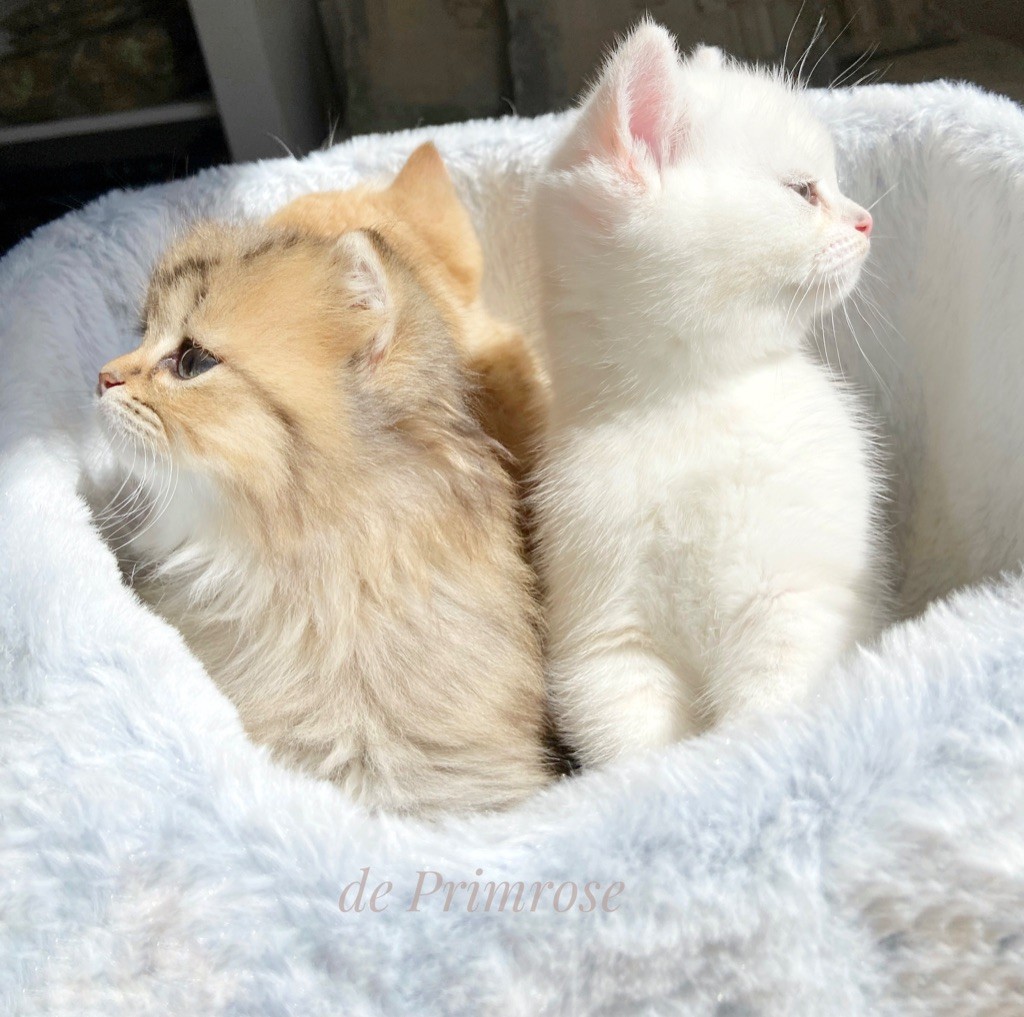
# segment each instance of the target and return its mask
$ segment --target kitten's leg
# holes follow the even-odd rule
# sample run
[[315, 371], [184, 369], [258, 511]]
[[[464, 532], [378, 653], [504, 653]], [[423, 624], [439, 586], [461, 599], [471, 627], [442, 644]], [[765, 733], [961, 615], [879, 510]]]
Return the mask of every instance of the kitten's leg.
[[552, 706], [562, 735], [583, 766], [596, 766], [617, 758], [673, 743], [698, 731], [691, 700], [684, 685], [663, 660], [640, 647], [628, 645], [571, 657], [554, 657], [550, 664]]
[[859, 597], [849, 588], [833, 587], [759, 596], [737, 614], [723, 632], [706, 673], [705, 688], [701, 697], [705, 711], [717, 721], [727, 716], [762, 711], [785, 703], [808, 701], [827, 669], [868, 632], [867, 612]]

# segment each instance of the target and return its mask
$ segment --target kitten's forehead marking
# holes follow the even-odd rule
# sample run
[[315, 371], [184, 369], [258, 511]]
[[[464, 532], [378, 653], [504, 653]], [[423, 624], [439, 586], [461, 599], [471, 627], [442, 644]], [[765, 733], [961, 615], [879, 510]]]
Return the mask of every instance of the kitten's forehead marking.
[[178, 253], [173, 250], [153, 274], [143, 313], [142, 327], [144, 332], [156, 327], [162, 334], [186, 328], [189, 321], [209, 293], [212, 275], [220, 266], [231, 263], [244, 267], [271, 252], [291, 249], [299, 243], [302, 237], [291, 231], [270, 234], [260, 231], [255, 237], [246, 235], [245, 230], [222, 226], [214, 231], [201, 227], [181, 244]]
[[220, 259], [212, 256], [189, 254], [177, 260], [160, 266], [153, 275], [143, 312], [143, 330], [148, 331], [157, 325], [157, 318], [163, 318], [164, 330], [185, 322], [193, 311], [200, 305], [208, 292], [210, 276], [216, 266], [220, 264]]
[[171, 265], [161, 266], [154, 275], [154, 285], [159, 288], [172, 288], [181, 280], [188, 277], [194, 278], [207, 276], [212, 268], [220, 260], [209, 256], [187, 255]]
[[304, 239], [302, 235], [296, 231], [279, 231], [266, 236], [256, 241], [256, 243], [240, 253], [239, 260], [241, 264], [246, 265], [268, 253], [286, 251], [297, 247]]

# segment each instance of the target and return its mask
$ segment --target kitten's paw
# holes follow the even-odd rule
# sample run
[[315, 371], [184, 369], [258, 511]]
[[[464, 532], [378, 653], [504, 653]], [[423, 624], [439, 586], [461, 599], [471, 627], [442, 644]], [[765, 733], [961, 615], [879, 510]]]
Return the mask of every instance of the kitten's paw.
[[561, 662], [555, 672], [563, 678], [553, 681], [553, 704], [559, 729], [583, 767], [600, 766], [617, 759], [664, 747], [698, 732], [700, 728], [686, 685], [663, 660], [648, 651], [621, 646], [613, 651], [573, 662]]

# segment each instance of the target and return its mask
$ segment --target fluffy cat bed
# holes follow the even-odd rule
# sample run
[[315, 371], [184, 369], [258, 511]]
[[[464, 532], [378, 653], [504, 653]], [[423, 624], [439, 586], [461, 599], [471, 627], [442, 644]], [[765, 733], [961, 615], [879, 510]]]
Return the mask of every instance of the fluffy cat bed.
[[[1024, 114], [1012, 104], [968, 89], [933, 85], [840, 92], [816, 99], [837, 135], [847, 193], [874, 208], [878, 226], [866, 294], [882, 313], [839, 315], [826, 350], [872, 394], [894, 457], [892, 520], [908, 617], [962, 585], [840, 668], [814, 707], [743, 731], [727, 729], [654, 756], [561, 783], [514, 813], [430, 826], [362, 814], [332, 787], [282, 770], [245, 739], [233, 711], [174, 632], [133, 598], [78, 495], [78, 447], [98, 366], [130, 346], [148, 270], [176, 230], [194, 216], [264, 215], [305, 190], [336, 188], [397, 167], [418, 141], [435, 136], [486, 240], [492, 306], [532, 327], [536, 310], [522, 195], [564, 119], [506, 120], [355, 140], [307, 158], [225, 168], [177, 184], [112, 195], [41, 230], [0, 265], [2, 396], [0, 478], [0, 1011], [13, 1014], [572, 1014], [1019, 1014], [1024, 1005], [1024, 583], [1013, 576], [978, 586], [1019, 562], [1024, 534], [1024, 327]], [[623, 882], [609, 910], [556, 912], [548, 891], [535, 911], [467, 911], [465, 892], [446, 911], [440, 892], [408, 911], [420, 870], [454, 881]], [[368, 891], [390, 880], [385, 910], [341, 913], [338, 894], [368, 866]]]

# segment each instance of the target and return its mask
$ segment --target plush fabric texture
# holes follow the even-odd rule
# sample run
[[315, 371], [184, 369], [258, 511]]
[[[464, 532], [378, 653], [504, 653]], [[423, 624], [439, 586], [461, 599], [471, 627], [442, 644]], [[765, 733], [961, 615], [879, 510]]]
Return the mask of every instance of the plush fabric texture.
[[[147, 611], [124, 585], [77, 492], [79, 443], [99, 365], [136, 344], [133, 331], [148, 271], [174, 233], [195, 216], [263, 216], [304, 191], [347, 186], [367, 175], [396, 170], [418, 141], [435, 136], [485, 238], [490, 305], [531, 328], [537, 323], [524, 193], [565, 119], [507, 120], [354, 140], [301, 161], [281, 160], [210, 171], [186, 182], [109, 196], [41, 230], [0, 263], [0, 1011], [12, 1014], [477, 1015], [1007, 1015], [1024, 1013], [1024, 582], [1015, 574], [1024, 538], [1024, 413], [1018, 402], [1024, 344], [1024, 114], [1009, 102], [950, 85], [844, 91], [816, 99], [837, 134], [845, 191], [864, 205], [879, 201], [869, 294], [886, 319], [828, 332], [829, 352], [871, 392], [892, 452], [894, 541], [902, 564], [905, 613], [944, 597], [836, 669], [828, 689], [809, 710], [714, 734], [628, 764], [565, 781], [513, 813], [429, 826], [362, 814], [333, 787], [283, 771], [244, 738], [236, 716], [174, 631]], [[624, 882], [613, 911], [556, 913], [549, 894], [535, 911], [466, 912], [464, 894], [446, 912], [440, 893], [407, 910], [421, 869], [454, 881]], [[369, 887], [390, 880], [386, 911], [341, 912], [337, 898], [366, 866]]]

